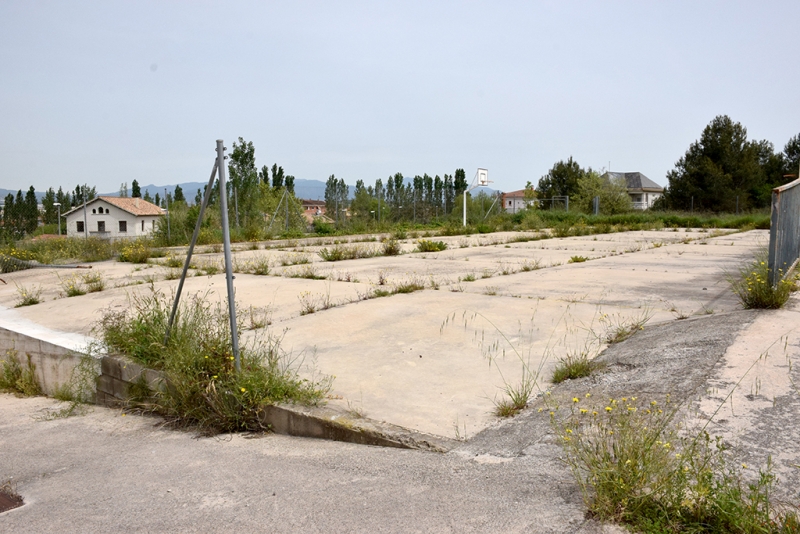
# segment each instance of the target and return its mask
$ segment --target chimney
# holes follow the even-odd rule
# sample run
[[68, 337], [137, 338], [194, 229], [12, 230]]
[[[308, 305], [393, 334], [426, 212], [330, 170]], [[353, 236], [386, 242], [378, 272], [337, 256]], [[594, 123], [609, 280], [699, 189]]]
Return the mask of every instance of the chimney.
[[137, 209], [139, 208], [139, 199], [137, 196], [134, 200], [134, 204]]

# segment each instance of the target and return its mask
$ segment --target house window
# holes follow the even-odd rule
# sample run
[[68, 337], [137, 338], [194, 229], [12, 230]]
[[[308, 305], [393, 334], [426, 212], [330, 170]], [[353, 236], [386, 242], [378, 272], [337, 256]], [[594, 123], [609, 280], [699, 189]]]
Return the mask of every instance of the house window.
[[105, 222], [103, 221], [98, 221], [97, 224], [97, 231], [101, 233], [105, 232]]
[[79, 233], [83, 233], [84, 231], [84, 222], [82, 221], [76, 221], [76, 231]]
[[126, 233], [127, 231], [127, 221], [119, 221], [119, 232], [122, 233]]
[[92, 209], [92, 214], [96, 214], [96, 209]]
[[145, 227], [145, 222], [143, 219], [141, 222], [141, 228], [142, 232], [144, 231]]
[[106, 208], [105, 211], [106, 214], [109, 214], [110, 213], [108, 208]]

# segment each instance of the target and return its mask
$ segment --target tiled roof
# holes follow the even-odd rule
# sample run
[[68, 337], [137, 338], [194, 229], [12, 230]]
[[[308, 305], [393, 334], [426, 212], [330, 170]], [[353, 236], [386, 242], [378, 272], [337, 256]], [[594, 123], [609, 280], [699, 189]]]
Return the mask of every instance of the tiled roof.
[[619, 172], [607, 172], [606, 175], [610, 178], [624, 178], [626, 182], [627, 187], [629, 190], [634, 189], [663, 191], [663, 187], [662, 187], [648, 178], [640, 172], [629, 172], [625, 173]]
[[[86, 203], [87, 207], [98, 200], [102, 200], [123, 210], [136, 216], [152, 216], [163, 215], [164, 211], [160, 207], [141, 198], [123, 197], [100, 196], [91, 200]], [[83, 208], [83, 203], [63, 215], [65, 216], [75, 211]]]
[[156, 215], [162, 215], [163, 211], [160, 207], [141, 198], [125, 197], [119, 197], [101, 196], [99, 198], [121, 209], [137, 216]]
[[514, 191], [503, 193], [504, 198], [505, 197], [517, 197], [524, 198], [526, 190], [523, 189], [521, 190]]

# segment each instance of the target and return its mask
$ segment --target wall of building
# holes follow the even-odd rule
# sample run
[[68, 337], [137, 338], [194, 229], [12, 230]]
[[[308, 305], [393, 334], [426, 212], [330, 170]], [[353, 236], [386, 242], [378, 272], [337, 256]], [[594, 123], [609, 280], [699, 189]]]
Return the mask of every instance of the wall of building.
[[[160, 216], [136, 216], [106, 202], [100, 200], [87, 206], [86, 220], [88, 224], [89, 237], [94, 236], [111, 239], [143, 237], [151, 235], [154, 230]], [[83, 209], [78, 209], [66, 217], [67, 235], [71, 237], [84, 236], [84, 232], [78, 232], [78, 222], [84, 222]], [[99, 222], [105, 222], [105, 232], [100, 232], [97, 227]], [[126, 231], [121, 233], [119, 222], [126, 221]], [[101, 208], [103, 213], [98, 213]], [[144, 228], [141, 227], [144, 221]]]

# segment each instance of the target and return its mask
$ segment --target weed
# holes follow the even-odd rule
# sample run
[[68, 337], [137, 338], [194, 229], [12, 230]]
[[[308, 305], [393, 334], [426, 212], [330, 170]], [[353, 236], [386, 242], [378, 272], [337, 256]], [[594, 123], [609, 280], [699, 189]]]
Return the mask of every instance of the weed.
[[643, 330], [645, 325], [652, 316], [652, 310], [646, 306], [639, 315], [634, 317], [625, 318], [620, 314], [611, 315], [607, 314], [602, 314], [600, 318], [600, 322], [606, 325], [605, 342], [609, 344], [619, 343], [627, 339], [640, 330]]
[[15, 307], [20, 307], [34, 305], [40, 303], [40, 299], [42, 291], [41, 286], [28, 288], [17, 284], [16, 289], [18, 296]]
[[468, 282], [473, 282], [477, 279], [474, 273], [469, 273], [461, 277], [461, 281]]
[[393, 293], [392, 291], [383, 289], [375, 289], [372, 293], [372, 297], [375, 298], [387, 297], [392, 295]]
[[483, 279], [491, 278], [494, 274], [494, 271], [487, 268], [483, 270], [481, 277]]
[[180, 278], [182, 274], [182, 269], [176, 268], [170, 268], [166, 273], [164, 276], [165, 281], [166, 280], [175, 280]]
[[297, 270], [287, 275], [292, 278], [299, 278], [317, 280], [323, 280], [327, 278], [327, 277], [318, 273], [316, 269], [312, 264], [308, 264]]
[[542, 268], [540, 259], [534, 260], [526, 260], [521, 263], [520, 270], [523, 272], [527, 272], [540, 269]]
[[442, 251], [447, 249], [447, 244], [442, 241], [435, 241], [423, 239], [418, 240], [417, 248], [419, 252], [435, 252]]
[[336, 306], [332, 301], [330, 295], [330, 287], [326, 293], [316, 294], [312, 294], [309, 292], [303, 292], [298, 296], [301, 306], [300, 316], [314, 313], [317, 311], [330, 309]]
[[121, 248], [119, 253], [118, 260], [122, 262], [139, 263], [146, 263], [148, 259], [152, 256], [151, 244], [149, 239], [145, 238], [138, 238], [138, 239], [124, 243]]
[[402, 250], [397, 238], [392, 237], [384, 241], [382, 247], [382, 251], [383, 255], [388, 256], [396, 256], [402, 253]]
[[413, 279], [399, 284], [394, 287], [392, 292], [396, 294], [403, 294], [412, 293], [418, 291], [424, 290], [425, 286], [424, 282], [418, 279]]
[[796, 532], [800, 524], [795, 513], [776, 514], [769, 501], [770, 492], [775, 481], [770, 461], [754, 482], [744, 483], [743, 471], [748, 467], [734, 468], [726, 460], [721, 438], [713, 439], [704, 430], [694, 437], [681, 435], [675, 418], [678, 411], [667, 396], [665, 401], [640, 401], [635, 397], [612, 398], [598, 405], [592, 402], [588, 393], [584, 398], [573, 397], [568, 416], [562, 418], [557, 407], [551, 411], [551, 422], [565, 450], [565, 459], [575, 476], [591, 514], [600, 519], [614, 520], [648, 533], [675, 532], [758, 532], [772, 533]]
[[378, 255], [378, 251], [367, 246], [357, 245], [348, 247], [337, 245], [330, 249], [326, 248], [321, 249], [318, 253], [321, 258], [325, 261], [338, 261], [373, 257]]
[[18, 362], [16, 349], [7, 351], [4, 359], [0, 360], [0, 391], [10, 392], [20, 396], [34, 396], [42, 394], [42, 390], [35, 373], [36, 366], [32, 363], [30, 354], [27, 355], [27, 365], [23, 368]]
[[575, 351], [562, 358], [559, 358], [552, 375], [551, 382], [558, 383], [571, 379], [575, 379], [585, 377], [602, 368], [603, 364], [592, 359], [590, 359], [588, 351]]
[[226, 308], [219, 305], [212, 308], [201, 295], [183, 302], [179, 309], [168, 343], [164, 345], [165, 328], [171, 311], [171, 299], [156, 291], [149, 294], [138, 294], [130, 297], [129, 305], [122, 310], [106, 309], [96, 329], [106, 349], [120, 352], [147, 366], [160, 370], [165, 375], [165, 386], [152, 391], [152, 400], [143, 408], [163, 415], [172, 423], [179, 426], [192, 426], [209, 433], [243, 430], [266, 430], [261, 418], [265, 405], [277, 402], [315, 403], [323, 399], [330, 387], [331, 377], [305, 379], [299, 376], [298, 370], [302, 362], [283, 351], [280, 345], [281, 338], [270, 335], [252, 338], [250, 342], [240, 347], [241, 371], [235, 372]]
[[583, 256], [578, 255], [570, 257], [570, 258], [567, 263], [580, 263], [585, 262], [589, 260], [589, 258], [584, 256]]
[[484, 291], [484, 294], [490, 296], [496, 296], [498, 293], [498, 287], [494, 286], [487, 286]]
[[82, 276], [82, 281], [85, 286], [87, 293], [91, 293], [103, 291], [105, 288], [105, 281], [101, 272], [90, 272], [92, 273], [87, 273]]
[[781, 308], [787, 301], [792, 291], [796, 290], [796, 285], [793, 279], [785, 279], [783, 269], [779, 269], [780, 281], [773, 287], [769, 281], [770, 271], [767, 265], [768, 255], [766, 249], [761, 249], [751, 263], [739, 269], [738, 273], [728, 273], [727, 277], [731, 287], [745, 309], [774, 309]]
[[263, 276], [269, 275], [271, 271], [271, 263], [269, 259], [266, 255], [254, 256], [253, 259], [246, 262], [240, 267], [241, 271], [248, 274]]
[[217, 274], [222, 271], [222, 267], [219, 262], [211, 260], [207, 260], [198, 266], [198, 270], [203, 271], [205, 275], [210, 276]]
[[281, 256], [278, 260], [281, 266], [288, 266], [304, 264], [308, 264], [312, 261], [305, 255], [296, 253], [294, 254], [286, 254]]
[[59, 282], [66, 297], [71, 297], [85, 295], [86, 292], [82, 285], [82, 281], [79, 276], [73, 274], [72, 276], [64, 278], [59, 277]]

